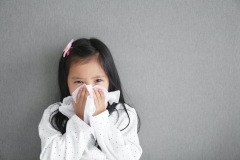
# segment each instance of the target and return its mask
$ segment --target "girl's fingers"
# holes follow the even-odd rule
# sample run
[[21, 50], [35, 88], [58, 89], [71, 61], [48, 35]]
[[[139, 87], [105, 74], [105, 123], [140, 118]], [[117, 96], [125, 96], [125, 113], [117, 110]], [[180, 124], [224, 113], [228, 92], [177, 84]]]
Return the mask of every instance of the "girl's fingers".
[[103, 104], [105, 101], [104, 94], [102, 90], [101, 89], [97, 89], [99, 90], [96, 90], [98, 98], [98, 100], [99, 104]]
[[[105, 101], [104, 92], [100, 89], [93, 88], [93, 93], [94, 103], [96, 107], [97, 108], [101, 109], [102, 108], [106, 108]], [[86, 102], [87, 98], [87, 97], [89, 94], [89, 93], [86, 87], [82, 88], [81, 88], [78, 93], [77, 98], [77, 103], [73, 102], [73, 106], [76, 107], [80, 107], [82, 109], [86, 108], [85, 107]]]
[[86, 88], [84, 87], [81, 94], [80, 98], [81, 106], [84, 107], [85, 107], [86, 100], [88, 92]]
[[97, 104], [102, 106], [105, 102], [105, 99], [103, 91], [100, 89], [95, 89], [95, 98], [96, 96], [95, 100], [97, 103]]
[[85, 88], [83, 97], [82, 98], [82, 105], [84, 108], [86, 103], [87, 97], [89, 94], [87, 89]]
[[83, 97], [85, 90], [85, 88], [81, 88], [81, 92], [79, 98], [79, 103], [81, 107], [83, 102]]
[[93, 89], [94, 103], [96, 107], [96, 110], [94, 114], [92, 115], [94, 116], [99, 114], [105, 111], [107, 106], [107, 102], [105, 105], [105, 101], [104, 92], [100, 89], [93, 88], [95, 89]]
[[78, 104], [78, 106], [83, 106], [84, 105], [85, 106], [86, 99], [88, 95], [88, 92], [86, 88], [84, 87], [82, 88], [80, 88], [79, 92], [78, 92], [75, 105]]
[[96, 103], [97, 105], [98, 103], [98, 99], [96, 93], [96, 89], [94, 87], [93, 91], [93, 95], [95, 106], [97, 107]]
[[82, 88], [80, 88], [80, 90], [78, 92], [76, 100], [76, 103], [79, 102], [82, 91]]
[[83, 98], [85, 94], [86, 88], [84, 88], [86, 87], [82, 88], [82, 92], [81, 92], [80, 96], [81, 100]]
[[88, 88], [85, 88], [85, 92], [84, 96], [86, 99], [89, 94], [88, 90], [86, 89]]
[[105, 100], [104, 94], [102, 90], [98, 90], [99, 92], [99, 94], [102, 101], [104, 99]]
[[98, 100], [98, 102], [101, 98], [98, 88], [97, 90], [96, 88], [95, 93]]
[[101, 98], [101, 102], [106, 110], [107, 107], [107, 103], [105, 103], [105, 96], [103, 91], [102, 90], [98, 91], [100, 92]]

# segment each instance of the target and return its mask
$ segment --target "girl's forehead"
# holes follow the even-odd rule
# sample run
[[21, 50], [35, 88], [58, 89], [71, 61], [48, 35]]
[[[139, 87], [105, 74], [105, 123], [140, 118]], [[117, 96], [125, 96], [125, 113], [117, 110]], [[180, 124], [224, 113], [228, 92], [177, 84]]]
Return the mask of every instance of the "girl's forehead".
[[98, 76], [102, 75], [106, 76], [106, 75], [98, 60], [94, 59], [90, 60], [89, 62], [85, 63], [75, 63], [71, 64], [69, 71], [69, 75], [72, 76], [79, 76], [83, 78], [86, 77]]

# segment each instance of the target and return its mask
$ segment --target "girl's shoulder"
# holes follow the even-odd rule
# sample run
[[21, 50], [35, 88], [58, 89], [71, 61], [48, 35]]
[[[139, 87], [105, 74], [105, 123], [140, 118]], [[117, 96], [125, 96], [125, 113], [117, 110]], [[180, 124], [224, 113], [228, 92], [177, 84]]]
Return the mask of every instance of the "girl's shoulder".
[[126, 109], [129, 114], [135, 114], [136, 115], [137, 114], [135, 109], [129, 105], [125, 103], [124, 104], [124, 105], [122, 103], [118, 103], [120, 104], [117, 104], [116, 109], [117, 111], [121, 113], [121, 112], [125, 112], [124, 107], [125, 106]]
[[48, 106], [45, 110], [46, 111], [51, 113], [57, 110], [57, 108], [58, 110], [60, 106], [70, 105], [72, 101], [72, 97], [70, 96], [65, 97], [62, 101], [63, 102], [57, 102], [52, 104]]
[[[127, 127], [125, 126], [133, 126], [128, 128], [127, 130], [124, 131], [128, 131], [128, 129], [130, 129], [134, 126], [137, 126], [138, 122], [138, 116], [135, 109], [129, 105], [125, 103], [124, 104], [120, 103], [115, 107], [115, 111], [112, 112], [109, 117], [110, 121], [120, 129], [122, 130], [123, 129]], [[125, 110], [124, 108], [125, 105]]]
[[50, 114], [58, 109], [61, 105], [61, 103], [59, 102], [55, 102], [57, 103], [54, 103], [48, 106], [44, 111], [45, 114]]

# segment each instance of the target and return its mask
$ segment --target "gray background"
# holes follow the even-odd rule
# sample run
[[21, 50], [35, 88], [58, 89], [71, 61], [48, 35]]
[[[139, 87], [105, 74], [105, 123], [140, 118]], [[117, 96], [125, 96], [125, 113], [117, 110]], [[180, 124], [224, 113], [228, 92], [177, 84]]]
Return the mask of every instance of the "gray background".
[[161, 1], [156, 0], [146, 1], [86, 1], [62, 1], [0, 0], [0, 105], [1, 109], [0, 116], [0, 160], [22, 160], [39, 159], [40, 149], [40, 140], [38, 134], [38, 126], [44, 109], [54, 102], [58, 101], [59, 93], [57, 86], [57, 73], [58, 61], [66, 44], [72, 39], [97, 37], [107, 44], [113, 54], [124, 88], [128, 102], [134, 106], [141, 117], [142, 125], [139, 136], [143, 152], [141, 159], [188, 160], [240, 160], [240, 154], [240, 60], [240, 1], [214, 0], [178, 1], [169, 0]]

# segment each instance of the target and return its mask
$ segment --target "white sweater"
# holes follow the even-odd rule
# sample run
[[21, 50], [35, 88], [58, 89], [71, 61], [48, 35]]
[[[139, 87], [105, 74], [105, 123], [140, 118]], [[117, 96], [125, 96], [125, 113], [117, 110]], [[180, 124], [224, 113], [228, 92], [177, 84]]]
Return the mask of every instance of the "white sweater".
[[[121, 104], [117, 104], [116, 108], [118, 111], [114, 111], [110, 116], [107, 110], [96, 116], [90, 117], [90, 126], [80, 119], [76, 114], [68, 115], [69, 119], [67, 123], [66, 132], [63, 136], [60, 132], [53, 128], [49, 121], [50, 114], [59, 108], [59, 104], [56, 103], [51, 105], [44, 111], [43, 116], [38, 127], [39, 131], [39, 135], [41, 140], [41, 149], [40, 160], [88, 160], [93, 159], [100, 160], [104, 159], [115, 160], [115, 159], [122, 160], [135, 160], [140, 158], [142, 153], [142, 149], [139, 143], [137, 132], [137, 125], [138, 121], [136, 111], [128, 105], [125, 105], [127, 110], [130, 117], [130, 122], [127, 128], [126, 127], [129, 121], [128, 117]], [[71, 104], [71, 96], [64, 98], [63, 103], [59, 103], [65, 107]], [[95, 141], [94, 134], [98, 144], [102, 148], [99, 150], [95, 145]], [[121, 129], [125, 129], [121, 131]]]

